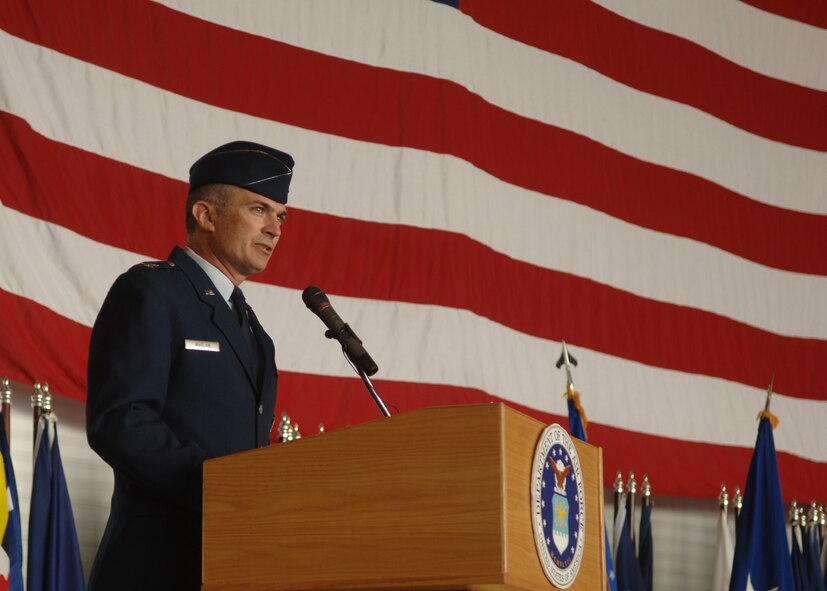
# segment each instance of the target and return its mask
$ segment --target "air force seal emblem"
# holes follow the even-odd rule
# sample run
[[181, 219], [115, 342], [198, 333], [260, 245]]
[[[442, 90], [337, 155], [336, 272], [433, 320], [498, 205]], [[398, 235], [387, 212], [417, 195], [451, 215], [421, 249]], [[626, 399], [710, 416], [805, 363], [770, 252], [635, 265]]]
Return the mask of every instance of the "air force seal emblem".
[[558, 588], [568, 588], [575, 580], [582, 560], [585, 538], [585, 506], [583, 477], [576, 450], [567, 432], [559, 424], [552, 424], [545, 429], [535, 451], [532, 474], [531, 499], [533, 527], [536, 547], [545, 573], [550, 582]]

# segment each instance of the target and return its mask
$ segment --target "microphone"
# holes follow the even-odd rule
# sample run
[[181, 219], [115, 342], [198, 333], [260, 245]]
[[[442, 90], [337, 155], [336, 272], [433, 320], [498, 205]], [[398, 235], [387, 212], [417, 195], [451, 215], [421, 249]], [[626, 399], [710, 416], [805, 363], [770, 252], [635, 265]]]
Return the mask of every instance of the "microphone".
[[303, 291], [302, 298], [306, 306], [321, 319], [328, 329], [325, 333], [326, 338], [334, 338], [339, 341], [350, 360], [368, 376], [375, 374], [378, 370], [378, 366], [363, 347], [362, 342], [356, 335], [349, 325], [342, 320], [331, 305], [325, 293], [319, 288], [315, 286], [309, 286]]

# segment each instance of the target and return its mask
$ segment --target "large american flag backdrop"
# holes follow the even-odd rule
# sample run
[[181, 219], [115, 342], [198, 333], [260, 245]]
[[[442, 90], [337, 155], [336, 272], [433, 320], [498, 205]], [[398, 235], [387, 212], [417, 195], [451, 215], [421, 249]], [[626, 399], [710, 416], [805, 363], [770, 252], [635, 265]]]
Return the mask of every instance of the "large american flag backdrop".
[[233, 138], [259, 141], [290, 152], [296, 159], [289, 220], [271, 266], [244, 287], [249, 300], [276, 343], [280, 380], [278, 406], [309, 432], [374, 420], [380, 414], [320, 322], [304, 307], [299, 293], [309, 284], [321, 286], [381, 367], [373, 382], [382, 397], [401, 412], [424, 406], [503, 401], [546, 422], [565, 422], [564, 375], [554, 367], [564, 339], [581, 364], [573, 374], [590, 421], [589, 439], [603, 448], [606, 486], [618, 470], [648, 473], [659, 494], [716, 497], [720, 483], [744, 484], [768, 383], [776, 376], [772, 409], [781, 421], [775, 433], [784, 499], [808, 500], [824, 493], [827, 469], [827, 12], [817, 0], [636, 0], [461, 0], [458, 7], [430, 1], [344, 0], [130, 0], [3, 0], [0, 4], [0, 372], [25, 383], [44, 378], [62, 395], [83, 400], [89, 331], [112, 280], [133, 263], [166, 257], [172, 245], [185, 243], [183, 208], [188, 167], [202, 153]]

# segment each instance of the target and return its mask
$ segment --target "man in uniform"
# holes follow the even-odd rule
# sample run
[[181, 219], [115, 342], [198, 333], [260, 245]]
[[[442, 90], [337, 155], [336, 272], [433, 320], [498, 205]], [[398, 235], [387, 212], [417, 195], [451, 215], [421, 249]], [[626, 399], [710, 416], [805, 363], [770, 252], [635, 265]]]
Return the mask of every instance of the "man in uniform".
[[269, 444], [277, 382], [274, 345], [254, 316], [238, 287], [244, 280], [265, 268], [280, 237], [294, 161], [288, 154], [251, 142], [231, 142], [207, 153], [192, 166], [186, 207], [188, 242], [186, 249], [174, 248], [167, 261], [141, 263], [120, 276], [109, 291], [92, 331], [88, 371], [87, 437], [92, 448], [113, 468], [115, 480], [111, 512], [90, 577], [89, 591], [164, 590], [197, 591], [201, 582], [201, 496], [203, 460]]

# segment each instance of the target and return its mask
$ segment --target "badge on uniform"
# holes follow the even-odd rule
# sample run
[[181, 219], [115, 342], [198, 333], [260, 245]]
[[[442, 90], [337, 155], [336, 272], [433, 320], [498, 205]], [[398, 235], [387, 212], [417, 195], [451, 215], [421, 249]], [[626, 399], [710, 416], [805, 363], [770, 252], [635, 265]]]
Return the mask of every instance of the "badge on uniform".
[[216, 341], [208, 341], [189, 339], [185, 339], [185, 349], [190, 350], [203, 351], [220, 352], [220, 344]]

